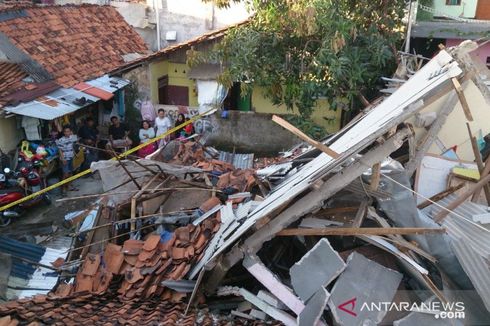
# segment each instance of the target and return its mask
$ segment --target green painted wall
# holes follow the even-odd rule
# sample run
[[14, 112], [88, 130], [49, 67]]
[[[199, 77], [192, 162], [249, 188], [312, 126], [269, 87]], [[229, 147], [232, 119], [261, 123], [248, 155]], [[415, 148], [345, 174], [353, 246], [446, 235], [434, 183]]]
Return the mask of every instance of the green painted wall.
[[[461, 0], [459, 5], [446, 5], [447, 0], [433, 0], [433, 8], [437, 11], [451, 16], [469, 18], [475, 18], [476, 14], [476, 10], [478, 2], [478, 0]], [[438, 16], [437, 12], [434, 16]]]

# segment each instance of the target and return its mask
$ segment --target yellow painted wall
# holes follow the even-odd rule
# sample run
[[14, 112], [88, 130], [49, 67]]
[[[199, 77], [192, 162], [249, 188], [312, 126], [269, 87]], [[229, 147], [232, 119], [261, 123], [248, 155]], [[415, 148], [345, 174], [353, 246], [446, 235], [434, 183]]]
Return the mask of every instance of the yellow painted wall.
[[[336, 132], [340, 129], [341, 115], [341, 110], [330, 110], [327, 100], [322, 99], [317, 101], [317, 104], [313, 112], [311, 117], [314, 122], [324, 127], [330, 133]], [[286, 105], [274, 106], [271, 101], [265, 97], [262, 89], [257, 87], [252, 91], [252, 106], [254, 111], [258, 113], [290, 114], [293, 113], [298, 114], [298, 110], [295, 108], [293, 112], [287, 110]], [[324, 117], [330, 120], [328, 122]], [[332, 122], [331, 119], [335, 119]]]
[[178, 86], [183, 86], [188, 87], [189, 91], [189, 106], [198, 106], [195, 82], [187, 77], [187, 75], [189, 68], [186, 64], [174, 63], [164, 60], [166, 61], [155, 62], [150, 64], [151, 92], [151, 98], [154, 103], [158, 103], [158, 79], [167, 74], [169, 78], [169, 85]]
[[[187, 78], [187, 74], [190, 68], [185, 64], [170, 62], [168, 60], [151, 63], [149, 67], [150, 71], [151, 98], [154, 103], [158, 103], [158, 79], [165, 75], [169, 75], [169, 85], [180, 86], [185, 86], [189, 88], [189, 106], [197, 107], [198, 105], [195, 81]], [[341, 110], [336, 111], [330, 110], [326, 100], [319, 100], [315, 109], [312, 115], [312, 120], [316, 123], [324, 127], [330, 133], [338, 131], [340, 127], [341, 115]], [[265, 113], [286, 114], [290, 113], [284, 105], [280, 106], [274, 106], [271, 101], [265, 98], [262, 89], [256, 87], [252, 94], [252, 106], [254, 111], [258, 113]], [[333, 119], [333, 121], [328, 121], [323, 118]], [[297, 110], [292, 113], [298, 114]]]
[[17, 123], [15, 117], [6, 118], [0, 117], [0, 130], [1, 134], [0, 139], [0, 148], [3, 152], [7, 153], [11, 150], [15, 149], [18, 142], [22, 139], [23, 135], [22, 129], [17, 129]]

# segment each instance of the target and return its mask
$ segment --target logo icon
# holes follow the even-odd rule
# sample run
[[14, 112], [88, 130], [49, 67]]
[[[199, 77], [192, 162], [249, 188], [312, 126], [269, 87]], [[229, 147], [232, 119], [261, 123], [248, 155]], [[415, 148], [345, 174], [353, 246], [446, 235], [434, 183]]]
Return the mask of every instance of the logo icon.
[[357, 313], [354, 312], [355, 307], [357, 298], [355, 297], [338, 305], [338, 309], [339, 309], [355, 317], [357, 316]]

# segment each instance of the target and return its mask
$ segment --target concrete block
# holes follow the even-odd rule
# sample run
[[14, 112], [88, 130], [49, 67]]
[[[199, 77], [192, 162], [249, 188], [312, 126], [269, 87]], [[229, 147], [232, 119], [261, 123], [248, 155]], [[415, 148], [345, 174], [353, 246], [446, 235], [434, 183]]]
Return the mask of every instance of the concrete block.
[[297, 295], [305, 302], [313, 296], [318, 290], [327, 285], [334, 279], [344, 270], [346, 265], [340, 256], [331, 246], [326, 238], [323, 238], [306, 254], [296, 263], [290, 268], [291, 281], [293, 288]]
[[323, 312], [327, 304], [328, 299], [330, 295], [326, 289], [322, 287], [315, 293], [307, 303], [304, 309], [298, 317], [298, 326], [307, 326], [316, 325], [320, 319]]
[[375, 262], [364, 257], [363, 255], [354, 252], [347, 258], [347, 266], [336, 282], [332, 290], [329, 302], [328, 304], [337, 323], [345, 326], [370, 325], [375, 325], [381, 322], [387, 312], [374, 309], [370, 309], [374, 305], [386, 302], [391, 302], [402, 278], [402, 274], [396, 271], [387, 268]]
[[256, 309], [252, 309], [249, 314], [251, 316], [257, 319], [262, 320], [266, 320], [267, 316], [265, 312]]
[[260, 260], [256, 255], [246, 255], [243, 261], [243, 266], [263, 285], [271, 292], [272, 292], [290, 309], [295, 313], [298, 314], [304, 309], [304, 303], [294, 294], [292, 290], [283, 284], [276, 275], [271, 272]]
[[282, 322], [285, 326], [296, 326], [296, 320], [292, 316], [285, 312], [269, 305], [265, 302], [250, 292], [245, 289], [241, 288], [240, 293], [244, 298], [246, 300], [250, 302], [259, 309], [266, 313], [268, 315], [277, 320]]
[[275, 307], [279, 309], [287, 309], [287, 307], [275, 296], [269, 292], [268, 291], [260, 290], [257, 295], [260, 299]]

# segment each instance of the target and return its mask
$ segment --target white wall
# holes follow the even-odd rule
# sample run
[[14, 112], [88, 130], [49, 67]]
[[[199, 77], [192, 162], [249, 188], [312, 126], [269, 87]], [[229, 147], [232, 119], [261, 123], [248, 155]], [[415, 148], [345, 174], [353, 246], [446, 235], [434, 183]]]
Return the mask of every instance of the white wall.
[[[446, 5], [446, 0], [433, 0], [435, 10], [450, 16], [469, 18], [475, 18], [477, 5], [478, 0], [465, 0], [461, 0], [461, 5]], [[433, 16], [438, 16], [441, 14], [437, 13]], [[486, 0], [479, 0], [480, 1], [488, 1]]]
[[[446, 121], [438, 135], [439, 140], [447, 149], [457, 144], [457, 154], [460, 159], [468, 161], [473, 161], [474, 157], [466, 125], [466, 119], [459, 100], [452, 112], [448, 117]], [[474, 121], [470, 123], [473, 135], [479, 138], [479, 135], [484, 136], [490, 132], [490, 105], [485, 99], [483, 95], [477, 87], [471, 80], [463, 84], [464, 89], [464, 93], [471, 111]], [[449, 95], [445, 95], [420, 112], [439, 112], [443, 107]], [[417, 140], [417, 143], [425, 134], [424, 128], [415, 128]], [[433, 144], [428, 153], [440, 155], [441, 151], [437, 145]], [[414, 118], [408, 122], [414, 123]]]
[[[161, 1], [160, 19], [161, 27], [161, 43], [162, 47], [170, 46], [196, 37], [205, 33], [243, 21], [249, 16], [244, 4], [231, 3], [230, 8], [222, 9], [217, 8], [211, 3], [205, 3], [200, 0], [154, 0]], [[177, 37], [176, 41], [166, 41], [165, 37], [167, 31], [177, 31]], [[147, 0], [147, 4], [151, 6], [152, 0]]]
[[[205, 3], [201, 0], [148, 0], [138, 3], [121, 1], [99, 0], [55, 0], [55, 4], [79, 4], [86, 3], [103, 5], [109, 3], [116, 8], [129, 24], [135, 28], [151, 50], [156, 51], [157, 49], [156, 20], [154, 8], [158, 6], [160, 15], [160, 36], [162, 48], [194, 38], [213, 30], [221, 28], [243, 21], [249, 17], [249, 15], [243, 3], [231, 3], [230, 7], [225, 9], [219, 9], [212, 3]], [[174, 41], [166, 41], [166, 35], [167, 31], [177, 31], [177, 39]]]

